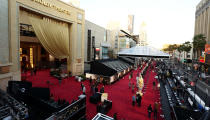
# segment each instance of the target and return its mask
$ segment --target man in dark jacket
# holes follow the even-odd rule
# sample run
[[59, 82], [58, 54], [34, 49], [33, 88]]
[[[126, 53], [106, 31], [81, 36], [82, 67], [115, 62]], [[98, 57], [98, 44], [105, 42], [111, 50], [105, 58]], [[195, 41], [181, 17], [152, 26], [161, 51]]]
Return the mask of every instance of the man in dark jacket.
[[148, 117], [151, 118], [151, 114], [153, 110], [152, 109], [151, 104], [150, 104], [147, 109], [148, 111]]

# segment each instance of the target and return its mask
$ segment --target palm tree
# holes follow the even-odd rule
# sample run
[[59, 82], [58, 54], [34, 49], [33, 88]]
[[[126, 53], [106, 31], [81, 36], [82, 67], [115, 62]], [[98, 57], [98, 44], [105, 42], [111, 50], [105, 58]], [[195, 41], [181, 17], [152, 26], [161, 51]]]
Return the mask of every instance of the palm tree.
[[180, 55], [183, 51], [183, 45], [179, 45], [177, 48], [177, 49], [179, 53], [179, 61], [180, 59]]
[[170, 53], [168, 54], [174, 54], [174, 50], [176, 50], [178, 46], [177, 44], [170, 44], [168, 47], [163, 49], [163, 51], [168, 52]]
[[193, 43], [192, 41], [193, 45], [193, 49], [195, 49], [192, 51], [196, 51], [197, 55], [197, 59], [199, 55], [200, 57], [201, 55], [201, 50], [202, 52], [205, 48], [206, 40], [206, 38], [204, 34], [197, 34], [199, 35], [195, 35], [193, 39]]
[[[187, 55], [190, 51], [192, 47], [191, 48], [191, 43], [188, 41], [184, 43], [183, 46], [183, 51], [187, 53]], [[184, 53], [184, 57], [185, 59], [185, 55]]]

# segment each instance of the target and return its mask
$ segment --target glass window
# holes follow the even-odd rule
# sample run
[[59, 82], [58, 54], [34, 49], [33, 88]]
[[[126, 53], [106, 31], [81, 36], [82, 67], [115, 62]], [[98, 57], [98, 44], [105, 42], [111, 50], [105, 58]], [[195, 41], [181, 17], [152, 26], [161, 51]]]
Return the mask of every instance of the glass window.
[[108, 55], [108, 47], [102, 47], [102, 59], [108, 59], [109, 58]]

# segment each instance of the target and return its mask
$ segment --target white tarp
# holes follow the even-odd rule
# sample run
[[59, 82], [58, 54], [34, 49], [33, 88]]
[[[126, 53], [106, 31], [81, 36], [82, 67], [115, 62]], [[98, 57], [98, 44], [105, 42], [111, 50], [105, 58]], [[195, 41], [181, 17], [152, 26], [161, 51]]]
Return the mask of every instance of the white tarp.
[[127, 49], [123, 49], [123, 50], [117, 53], [120, 55], [127, 55], [142, 56], [149, 56], [164, 57], [169, 57], [170, 55], [164, 52], [152, 47], [148, 46], [137, 46]]

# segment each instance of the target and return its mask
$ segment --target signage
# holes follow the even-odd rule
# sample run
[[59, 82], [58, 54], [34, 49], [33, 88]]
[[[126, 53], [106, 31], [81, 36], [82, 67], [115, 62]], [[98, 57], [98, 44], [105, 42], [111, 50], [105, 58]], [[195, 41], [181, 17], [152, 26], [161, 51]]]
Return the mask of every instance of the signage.
[[203, 58], [201, 55], [199, 61], [203, 63], [205, 62], [204, 56]]
[[203, 59], [198, 60], [202, 63], [206, 62], [203, 60], [205, 59]]
[[96, 48], [96, 51], [100, 51], [100, 48]]
[[59, 111], [54, 113], [53, 115], [46, 119], [47, 120], [74, 120], [81, 119], [86, 113], [86, 97], [82, 98], [81, 98], [73, 103], [64, 108]]
[[210, 44], [206, 44], [205, 47], [205, 63], [210, 65]]
[[210, 54], [210, 44], [206, 44], [205, 47], [205, 52], [206, 54]]
[[30, 0], [33, 1], [42, 5], [46, 7], [48, 7], [56, 10], [60, 12], [65, 13], [65, 14], [70, 15], [70, 12], [67, 10], [62, 8], [50, 3], [45, 1], [46, 0]]

